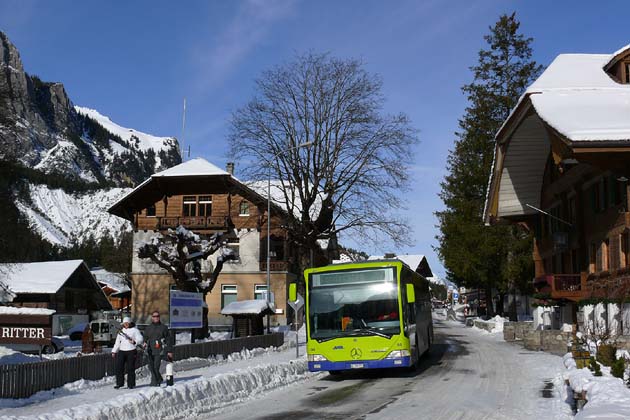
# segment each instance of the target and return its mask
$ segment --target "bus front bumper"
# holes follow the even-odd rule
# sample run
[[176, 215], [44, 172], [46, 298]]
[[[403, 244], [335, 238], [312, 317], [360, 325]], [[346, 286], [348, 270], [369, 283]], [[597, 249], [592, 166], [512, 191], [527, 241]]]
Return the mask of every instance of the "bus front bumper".
[[349, 361], [333, 362], [329, 361], [315, 362], [308, 362], [308, 367], [311, 372], [324, 371], [349, 370], [366, 369], [396, 368], [399, 367], [408, 367], [412, 365], [411, 357], [407, 356], [406, 357], [386, 359], [376, 360], [365, 360]]

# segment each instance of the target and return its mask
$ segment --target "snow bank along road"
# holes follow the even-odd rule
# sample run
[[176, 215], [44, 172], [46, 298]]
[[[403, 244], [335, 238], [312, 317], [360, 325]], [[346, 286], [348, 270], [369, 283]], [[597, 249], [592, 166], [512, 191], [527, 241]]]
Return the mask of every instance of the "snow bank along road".
[[277, 420], [290, 418], [309, 419], [498, 419], [568, 419], [573, 417], [570, 406], [564, 402], [566, 395], [562, 379], [563, 365], [560, 357], [544, 353], [525, 351], [518, 345], [503, 342], [502, 336], [464, 327], [460, 323], [435, 321], [436, 342], [416, 373], [386, 372], [354, 372], [341, 377], [321, 374], [241, 404], [223, 408], [221, 412], [203, 417], [230, 420], [254, 419]]
[[196, 359], [176, 362], [177, 373], [175, 386], [164, 388], [148, 387], [148, 376], [141, 377], [135, 390], [113, 390], [114, 379], [109, 377], [99, 381], [79, 381], [54, 390], [41, 392], [26, 400], [0, 400], [0, 418], [77, 419], [183, 419], [196, 418], [245, 419], [327, 418], [332, 419], [390, 419], [567, 419], [572, 417], [570, 407], [565, 402], [562, 375], [564, 368], [560, 357], [523, 350], [520, 346], [503, 342], [499, 336], [464, 327], [460, 323], [435, 321], [436, 342], [416, 373], [394, 371], [354, 372], [338, 378], [324, 373], [313, 374], [307, 371], [305, 358], [295, 361], [295, 350], [290, 348], [244, 351], [223, 361]]

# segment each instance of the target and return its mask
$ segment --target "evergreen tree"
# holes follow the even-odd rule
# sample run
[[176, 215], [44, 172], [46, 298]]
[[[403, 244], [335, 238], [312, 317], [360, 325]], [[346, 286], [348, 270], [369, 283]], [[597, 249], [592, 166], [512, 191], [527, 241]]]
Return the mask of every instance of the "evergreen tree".
[[[445, 204], [446, 210], [436, 213], [440, 228], [438, 252], [451, 281], [463, 286], [484, 289], [489, 310], [492, 302], [491, 289], [497, 289], [501, 296], [514, 286], [523, 290], [532, 278], [533, 270], [531, 254], [532, 240], [529, 234], [517, 226], [484, 226], [482, 219], [488, 181], [491, 170], [495, 142], [494, 137], [525, 89], [542, 72], [542, 67], [532, 60], [531, 38], [526, 38], [518, 32], [520, 24], [513, 13], [512, 15], [502, 15], [484, 38], [488, 45], [479, 52], [478, 63], [470, 68], [474, 75], [474, 81], [461, 88], [470, 103], [460, 121], [454, 148], [450, 152], [447, 163], [449, 173], [441, 184], [440, 197]], [[502, 313], [502, 297], [496, 310]]]

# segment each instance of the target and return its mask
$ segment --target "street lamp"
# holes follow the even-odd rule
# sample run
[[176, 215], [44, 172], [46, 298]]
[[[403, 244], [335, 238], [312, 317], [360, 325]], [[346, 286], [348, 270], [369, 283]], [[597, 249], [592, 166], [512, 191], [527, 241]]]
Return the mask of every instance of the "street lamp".
[[[267, 305], [269, 308], [270, 300], [270, 242], [271, 202], [270, 186], [272, 163], [273, 162], [269, 161], [267, 193], [268, 200], [267, 207], [267, 253], [266, 276], [266, 287], [267, 291], [266, 296]], [[301, 148], [311, 146], [314, 142], [311, 141], [300, 144], [287, 149], [282, 150], [273, 156], [272, 160], [274, 160], [281, 155], [287, 152]], [[267, 333], [270, 333], [270, 316], [268, 313], [267, 318]]]

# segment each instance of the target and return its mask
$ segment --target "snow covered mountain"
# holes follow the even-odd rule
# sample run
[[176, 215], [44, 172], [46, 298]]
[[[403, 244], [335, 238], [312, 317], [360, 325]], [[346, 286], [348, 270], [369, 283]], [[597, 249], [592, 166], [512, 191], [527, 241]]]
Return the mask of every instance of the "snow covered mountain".
[[16, 204], [21, 213], [26, 217], [32, 230], [36, 232], [43, 238], [52, 244], [62, 247], [67, 247], [75, 243], [80, 244], [90, 237], [98, 239], [108, 236], [116, 240], [125, 232], [130, 232], [132, 228], [129, 222], [106, 212], [109, 206], [129, 192], [130, 188], [120, 188], [104, 189], [81, 195], [77, 194], [69, 194], [60, 189], [51, 189], [45, 185], [30, 185], [30, 195], [29, 200], [17, 200]]
[[36, 169], [48, 174], [56, 174], [68, 179], [100, 184], [104, 186], [135, 186], [157, 171], [171, 167], [181, 162], [177, 140], [173, 137], [157, 137], [117, 125], [108, 118], [91, 109], [74, 106], [61, 83], [45, 82], [25, 72], [18, 51], [4, 33], [0, 32], [0, 160], [18, 162], [27, 167]]
[[[61, 83], [45, 82], [25, 72], [18, 50], [0, 30], [0, 169], [5, 179], [0, 181], [0, 194], [6, 204], [0, 211], [3, 221], [13, 226], [24, 226], [30, 232], [50, 243], [62, 247], [80, 244], [91, 237], [97, 242], [107, 235], [118, 242], [122, 233], [131, 229], [128, 223], [107, 213], [108, 206], [126, 193], [126, 188], [134, 187], [155, 173], [181, 163], [178, 141], [173, 137], [158, 137], [118, 125], [94, 109], [74, 106]], [[10, 242], [5, 241], [2, 246], [10, 246]]]

